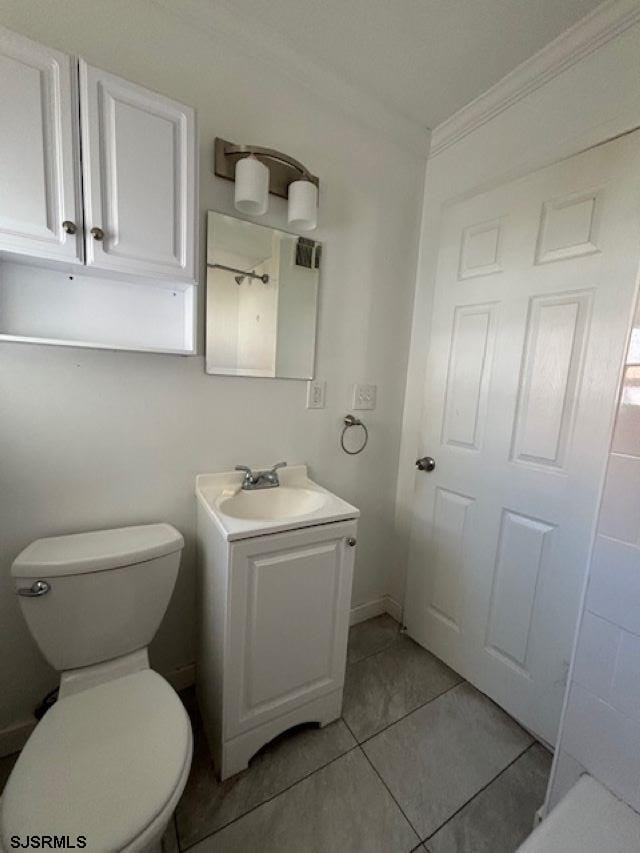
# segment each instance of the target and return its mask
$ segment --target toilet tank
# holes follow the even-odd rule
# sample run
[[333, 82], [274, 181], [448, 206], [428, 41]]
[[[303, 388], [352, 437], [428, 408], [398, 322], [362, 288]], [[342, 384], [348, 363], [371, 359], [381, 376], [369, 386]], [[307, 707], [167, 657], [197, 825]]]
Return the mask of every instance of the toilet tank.
[[184, 541], [182, 536], [172, 525], [161, 523], [53, 537], [35, 541], [18, 556], [12, 565], [12, 575], [22, 611], [32, 635], [49, 663], [60, 672], [107, 661], [148, 646], [163, 618], [175, 584]]

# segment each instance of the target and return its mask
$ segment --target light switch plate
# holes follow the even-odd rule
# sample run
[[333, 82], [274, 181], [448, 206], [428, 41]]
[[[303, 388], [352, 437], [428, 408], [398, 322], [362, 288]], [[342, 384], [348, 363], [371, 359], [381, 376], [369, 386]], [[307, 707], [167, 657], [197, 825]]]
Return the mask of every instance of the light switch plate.
[[326, 385], [326, 381], [322, 380], [309, 380], [307, 384], [307, 401], [306, 405], [307, 409], [321, 409], [325, 407]]
[[372, 410], [376, 408], [377, 389], [377, 385], [373, 384], [355, 384], [353, 390], [353, 409], [358, 410]]

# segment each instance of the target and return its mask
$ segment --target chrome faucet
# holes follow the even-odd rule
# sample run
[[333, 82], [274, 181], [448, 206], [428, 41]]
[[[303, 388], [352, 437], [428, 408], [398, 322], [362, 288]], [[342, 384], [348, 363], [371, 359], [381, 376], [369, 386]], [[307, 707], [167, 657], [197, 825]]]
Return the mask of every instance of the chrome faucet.
[[242, 490], [253, 490], [279, 487], [280, 483], [277, 469], [287, 466], [286, 462], [278, 462], [269, 470], [253, 472], [248, 466], [240, 465], [235, 465], [235, 470], [246, 472], [242, 484]]

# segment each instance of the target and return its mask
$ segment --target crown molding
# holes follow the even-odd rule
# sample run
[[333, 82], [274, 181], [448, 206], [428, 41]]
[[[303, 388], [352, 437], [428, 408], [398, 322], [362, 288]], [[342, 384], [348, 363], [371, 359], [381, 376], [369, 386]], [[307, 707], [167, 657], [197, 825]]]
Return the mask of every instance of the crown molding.
[[206, 33], [219, 44], [245, 52], [276, 69], [279, 74], [307, 90], [316, 98], [320, 98], [361, 124], [384, 134], [386, 138], [420, 158], [427, 159], [430, 145], [430, 131], [344, 80], [331, 70], [304, 56], [279, 37], [275, 30], [267, 30], [252, 20], [241, 18], [222, 0], [214, 4], [209, 0], [183, 0], [178, 4], [173, 0], [149, 0], [154, 5], [186, 26]]
[[430, 158], [437, 155], [465, 137], [615, 38], [640, 21], [640, 3], [636, 0], [609, 0], [598, 7], [500, 80], [499, 82], [438, 125], [432, 132]]

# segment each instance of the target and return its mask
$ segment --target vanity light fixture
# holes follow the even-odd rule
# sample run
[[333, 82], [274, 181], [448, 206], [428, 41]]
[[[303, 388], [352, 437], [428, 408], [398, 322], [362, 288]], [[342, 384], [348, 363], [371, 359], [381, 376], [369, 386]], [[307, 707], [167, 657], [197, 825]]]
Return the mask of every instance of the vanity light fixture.
[[269, 168], [252, 155], [238, 161], [235, 170], [235, 185], [234, 202], [236, 209], [245, 214], [256, 216], [264, 215], [268, 208], [269, 176]]
[[315, 229], [317, 225], [317, 212], [319, 179], [310, 173], [305, 166], [293, 158], [276, 150], [257, 146], [238, 145], [216, 137], [214, 159], [214, 172], [218, 176], [235, 182], [235, 206], [240, 212], [255, 216], [263, 215], [267, 210], [269, 193], [288, 199], [288, 223], [294, 228], [305, 231]]

